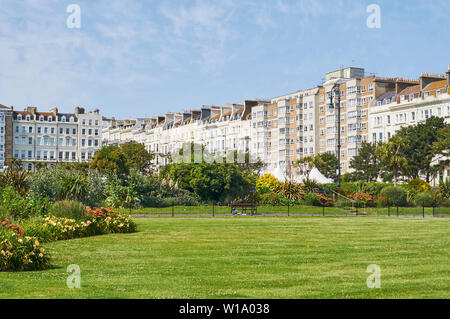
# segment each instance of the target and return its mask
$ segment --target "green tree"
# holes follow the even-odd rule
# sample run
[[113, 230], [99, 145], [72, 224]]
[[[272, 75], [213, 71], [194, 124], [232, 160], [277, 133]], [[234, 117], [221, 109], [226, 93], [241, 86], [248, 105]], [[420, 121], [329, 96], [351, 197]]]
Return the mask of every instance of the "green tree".
[[396, 135], [389, 140], [389, 142], [385, 143], [379, 144], [376, 150], [376, 154], [380, 159], [385, 170], [392, 173], [395, 187], [397, 184], [399, 175], [401, 170], [407, 166], [408, 162], [404, 155], [404, 151], [406, 147], [406, 143], [400, 136]]
[[433, 152], [437, 155], [441, 155], [445, 157], [450, 157], [450, 124], [448, 124], [443, 128], [441, 128], [438, 132], [438, 134], [437, 141], [433, 143]]
[[338, 159], [333, 153], [330, 153], [326, 152], [328, 153], [319, 154], [315, 156], [314, 161], [315, 166], [325, 177], [335, 180], [333, 181], [337, 181], [337, 177]]
[[220, 163], [178, 163], [168, 165], [162, 169], [160, 176], [167, 181], [172, 181], [173, 184], [177, 184], [179, 188], [195, 193], [204, 201], [208, 201], [212, 200], [224, 202], [238, 198], [248, 194], [255, 179], [252, 174], [247, 171], [241, 170], [236, 164]]
[[125, 175], [129, 172], [127, 165], [127, 158], [121, 148], [117, 146], [105, 146], [98, 150], [95, 154], [90, 164], [90, 168], [94, 169], [98, 169], [101, 173], [114, 173], [118, 175]]
[[126, 143], [120, 146], [120, 147], [126, 159], [126, 165], [129, 170], [133, 168], [143, 172], [147, 171], [154, 157], [154, 155], [150, 153], [146, 150], [145, 146], [139, 143], [133, 141], [133, 142]]
[[404, 142], [401, 149], [402, 155], [407, 161], [407, 165], [401, 168], [403, 175], [412, 178], [419, 178], [421, 174], [426, 176], [426, 181], [429, 182], [431, 177], [435, 172], [435, 170], [432, 165], [433, 159], [436, 154], [435, 143], [438, 142], [440, 136], [439, 131], [447, 126], [445, 123], [443, 118], [431, 117], [424, 123], [420, 123], [415, 126], [402, 127], [396, 135]]
[[379, 158], [376, 153], [377, 146], [371, 143], [363, 142], [359, 150], [358, 154], [351, 159], [350, 164], [350, 168], [354, 169], [353, 175], [356, 179], [365, 181], [367, 182], [376, 181], [380, 173], [381, 169], [381, 164]]

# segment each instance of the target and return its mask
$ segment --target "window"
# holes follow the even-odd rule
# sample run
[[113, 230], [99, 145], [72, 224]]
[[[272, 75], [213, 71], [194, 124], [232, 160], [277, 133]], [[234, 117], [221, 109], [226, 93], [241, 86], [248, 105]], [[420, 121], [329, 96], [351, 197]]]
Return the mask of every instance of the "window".
[[64, 115], [61, 120], [64, 124], [66, 122], [66, 118]]
[[20, 121], [22, 120], [22, 116], [20, 113], [17, 117], [17, 120]]

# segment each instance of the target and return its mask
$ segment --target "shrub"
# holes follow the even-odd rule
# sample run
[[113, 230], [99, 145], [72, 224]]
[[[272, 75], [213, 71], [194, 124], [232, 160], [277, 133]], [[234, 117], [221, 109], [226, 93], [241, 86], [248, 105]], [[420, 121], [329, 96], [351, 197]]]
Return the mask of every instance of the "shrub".
[[422, 193], [418, 193], [415, 198], [415, 203], [417, 206], [421, 206], [423, 205], [426, 207], [432, 207], [434, 204], [434, 199], [432, 194], [428, 192], [420, 192]]
[[266, 174], [258, 179], [256, 183], [256, 190], [261, 193], [276, 192], [281, 188], [281, 182], [277, 180], [274, 176], [270, 174]]
[[408, 184], [408, 189], [413, 190], [424, 193], [428, 192], [432, 189], [431, 188], [430, 184], [420, 179], [412, 179]]
[[40, 247], [40, 243], [36, 238], [28, 236], [20, 236], [14, 231], [0, 228], [0, 271], [18, 271], [41, 270], [49, 268], [50, 264], [50, 259], [44, 248]]
[[304, 203], [311, 206], [322, 206], [322, 204], [320, 198], [313, 193], [310, 193], [304, 196]]
[[136, 225], [129, 216], [123, 216], [107, 208], [93, 209], [89, 208], [84, 220], [79, 220], [68, 218], [51, 216], [35, 220], [31, 220], [27, 221], [22, 224], [25, 234], [36, 237], [43, 242], [48, 242], [60, 240], [66, 240], [110, 233], [128, 233], [135, 232], [137, 228]]
[[47, 209], [49, 205], [48, 201], [44, 198], [39, 198], [35, 196], [23, 197], [11, 187], [7, 187], [0, 191], [0, 204], [8, 213], [12, 218], [17, 219], [23, 219], [28, 218], [32, 216], [37, 216], [45, 214]]
[[450, 179], [446, 179], [445, 181], [441, 181], [439, 185], [439, 193], [440, 191], [442, 198], [445, 199], [443, 200], [450, 199]]
[[66, 201], [61, 201], [57, 202], [51, 206], [50, 210], [50, 214], [53, 216], [58, 217], [63, 217], [76, 219], [80, 219], [84, 218], [86, 213], [85, 208], [85, 206], [80, 202], [76, 201], [64, 200]]
[[388, 186], [390, 187], [386, 187], [381, 191], [381, 195], [385, 197], [388, 205], [399, 206], [403, 206], [407, 204], [407, 194], [405, 190], [399, 187]]

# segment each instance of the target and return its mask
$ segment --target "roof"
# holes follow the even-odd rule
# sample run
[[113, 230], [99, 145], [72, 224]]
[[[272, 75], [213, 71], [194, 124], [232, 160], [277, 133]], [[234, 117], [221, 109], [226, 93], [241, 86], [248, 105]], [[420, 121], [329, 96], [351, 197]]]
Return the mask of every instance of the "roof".
[[230, 111], [226, 113], [222, 116], [230, 116], [232, 113], [232, 111]]
[[400, 95], [408, 95], [418, 93], [420, 92], [420, 85], [414, 85], [416, 86], [411, 86], [405, 89], [398, 94]]
[[447, 80], [441, 80], [443, 81], [439, 81], [433, 82], [426, 86], [423, 91], [430, 91], [439, 90], [437, 89], [445, 88], [447, 85]]
[[385, 104], [384, 102], [387, 101], [387, 103], [390, 103], [395, 100], [395, 91], [391, 91], [383, 94], [377, 99], [377, 102], [382, 102], [380, 103]]

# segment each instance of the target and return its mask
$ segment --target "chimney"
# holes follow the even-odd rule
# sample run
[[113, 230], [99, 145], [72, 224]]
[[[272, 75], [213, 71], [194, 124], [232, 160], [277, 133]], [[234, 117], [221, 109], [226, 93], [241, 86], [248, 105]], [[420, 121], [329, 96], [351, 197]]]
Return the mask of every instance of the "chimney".
[[440, 74], [424, 73], [422, 73], [419, 79], [420, 79], [421, 91], [428, 85], [434, 82], [439, 81], [445, 80], [445, 76]]
[[36, 114], [37, 110], [37, 107], [34, 107], [30, 106], [26, 108], [26, 111], [32, 113], [32, 114]]
[[75, 115], [83, 114], [85, 113], [85, 109], [81, 107], [75, 107]]
[[446, 72], [447, 80], [447, 90], [449, 94], [450, 84], [450, 66], [449, 64], [448, 69]]

